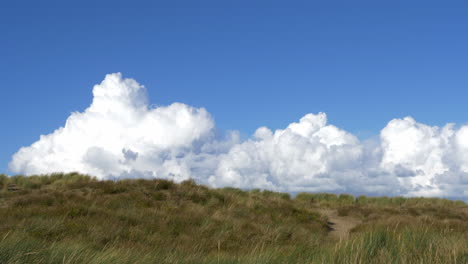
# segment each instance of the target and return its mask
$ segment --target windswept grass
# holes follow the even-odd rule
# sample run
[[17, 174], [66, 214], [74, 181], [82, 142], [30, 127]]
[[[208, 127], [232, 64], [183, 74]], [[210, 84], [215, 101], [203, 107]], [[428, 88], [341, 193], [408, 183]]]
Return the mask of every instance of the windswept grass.
[[[316, 194], [302, 193], [293, 198], [289, 194], [257, 190], [245, 191], [234, 188], [213, 189], [199, 185], [190, 180], [177, 184], [167, 180], [142, 180], [100, 181], [88, 176], [75, 173], [25, 177], [0, 175], [0, 263], [468, 263], [468, 207], [464, 202], [439, 199], [391, 197], [354, 197], [350, 195]], [[322, 208], [336, 209], [339, 215], [361, 219], [362, 224], [353, 229], [348, 240], [337, 241], [328, 235], [327, 218], [319, 213]]]

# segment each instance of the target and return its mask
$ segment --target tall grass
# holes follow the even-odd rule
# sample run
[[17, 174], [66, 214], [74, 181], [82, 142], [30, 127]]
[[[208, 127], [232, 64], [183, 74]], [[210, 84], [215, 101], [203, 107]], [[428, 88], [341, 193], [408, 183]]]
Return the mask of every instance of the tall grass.
[[[293, 198], [288, 194], [257, 190], [245, 191], [234, 188], [213, 189], [188, 181], [177, 184], [167, 180], [139, 180], [99, 181], [89, 176], [76, 173], [67, 174], [58, 173], [49, 175], [25, 177], [0, 175], [0, 263], [468, 263], [468, 206], [463, 202], [438, 199], [391, 197], [355, 197], [348, 195], [302, 193]], [[344, 217], [360, 218], [362, 224], [353, 229], [348, 240], [337, 241], [328, 234], [327, 217], [319, 213], [322, 207], [332, 208]]]

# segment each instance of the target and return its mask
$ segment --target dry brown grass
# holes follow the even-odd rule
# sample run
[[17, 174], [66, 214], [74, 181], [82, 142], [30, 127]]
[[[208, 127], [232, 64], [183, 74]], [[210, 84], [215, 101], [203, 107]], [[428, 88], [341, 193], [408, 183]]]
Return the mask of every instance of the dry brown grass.
[[[258, 263], [443, 263], [444, 258], [453, 263], [466, 263], [468, 259], [468, 206], [463, 202], [440, 199], [389, 197], [373, 198], [361, 196], [356, 199], [350, 195], [316, 194], [300, 194], [293, 199], [288, 194], [257, 190], [245, 191], [233, 188], [213, 189], [188, 181], [178, 184], [165, 180], [143, 180], [99, 181], [88, 176], [75, 173], [27, 177], [0, 177], [0, 263], [219, 263]], [[335, 213], [336, 217], [358, 220], [358, 225], [351, 229], [347, 239], [337, 239], [330, 235], [327, 225], [327, 214], [319, 214], [324, 208]]]

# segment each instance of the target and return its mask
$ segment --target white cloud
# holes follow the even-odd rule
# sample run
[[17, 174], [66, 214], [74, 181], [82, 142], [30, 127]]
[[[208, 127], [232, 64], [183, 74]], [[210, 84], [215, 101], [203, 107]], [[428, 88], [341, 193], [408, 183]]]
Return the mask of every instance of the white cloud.
[[354, 135], [327, 123], [326, 113], [308, 114], [286, 128], [273, 131], [265, 127], [260, 127], [249, 140], [241, 141], [238, 132], [230, 132], [220, 136], [216, 131], [213, 119], [206, 110], [179, 103], [153, 108], [148, 107], [149, 100], [145, 88], [132, 79], [122, 79], [121, 74], [108, 74], [103, 82], [93, 88], [93, 102], [85, 111], [72, 113], [64, 126], [44, 136], [30, 146], [21, 148], [12, 158], [10, 168], [14, 173], [33, 174], [78, 171], [102, 178], [119, 177], [152, 177], [171, 178], [178, 181], [191, 177], [202, 183], [214, 186], [233, 186], [245, 188], [263, 188], [289, 192], [309, 191], [347, 192], [355, 194], [443, 196], [467, 198], [468, 180], [468, 126], [457, 128], [451, 123], [441, 128], [418, 123], [410, 117], [391, 120], [377, 137], [361, 142]]
[[187, 168], [177, 162], [175, 158], [178, 154], [193, 151], [195, 142], [213, 137], [214, 122], [208, 112], [202, 108], [195, 108], [179, 103], [153, 109], [148, 108], [148, 100], [145, 88], [132, 79], [122, 79], [121, 74], [108, 74], [101, 84], [94, 86], [93, 91], [94, 98], [91, 106], [81, 113], [72, 113], [66, 122], [65, 126], [58, 129], [51, 134], [45, 136], [41, 136], [40, 140], [28, 147], [22, 148], [14, 155], [10, 165], [11, 170], [18, 173], [33, 174], [48, 173], [58, 171], [78, 171], [91, 174], [101, 178], [134, 174], [158, 177], [169, 174], [182, 178], [186, 178], [190, 176]]
[[432, 182], [435, 175], [444, 173], [449, 170], [443, 159], [450, 147], [450, 139], [454, 133], [452, 125], [448, 125], [441, 129], [437, 127], [432, 127], [418, 123], [410, 117], [402, 119], [395, 119], [389, 122], [387, 126], [381, 131], [381, 138], [383, 153], [381, 164], [382, 169], [388, 171], [397, 175], [404, 186], [411, 186], [415, 195], [428, 195], [432, 194], [437, 195], [440, 191]]
[[406, 189], [405, 194], [421, 196], [444, 196], [459, 197], [463, 196], [463, 189], [458, 191], [454, 191], [455, 189], [468, 188], [468, 182], [465, 182], [468, 162], [467, 158], [468, 150], [468, 127], [464, 126], [457, 130], [453, 124], [448, 124], [441, 128], [435, 126], [431, 127], [425, 124], [417, 123], [412, 117], [407, 117], [403, 119], [395, 119], [389, 122], [387, 126], [382, 130], [380, 136], [383, 155], [380, 164], [382, 171], [395, 175], [398, 179], [402, 188]]
[[221, 155], [219, 165], [214, 175], [209, 178], [210, 184], [217, 186], [233, 185], [239, 187], [252, 187], [291, 191], [312, 190], [318, 190], [335, 191], [344, 189], [332, 175], [355, 169], [360, 165], [363, 148], [356, 137], [331, 125], [326, 124], [326, 116], [323, 112], [317, 115], [309, 114], [305, 116], [297, 123], [290, 124], [286, 129], [273, 132], [263, 126], [255, 132], [255, 138], [234, 146], [227, 154]]

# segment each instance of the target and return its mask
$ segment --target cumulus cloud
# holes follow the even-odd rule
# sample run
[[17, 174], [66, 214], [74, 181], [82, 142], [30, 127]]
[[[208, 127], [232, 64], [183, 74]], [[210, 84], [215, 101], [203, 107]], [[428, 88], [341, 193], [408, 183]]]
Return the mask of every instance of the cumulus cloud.
[[93, 88], [93, 100], [90, 106], [82, 112], [71, 113], [64, 126], [44, 136], [30, 146], [21, 148], [12, 158], [10, 168], [14, 173], [33, 174], [79, 171], [102, 178], [169, 178], [178, 181], [190, 178], [212, 186], [232, 186], [244, 188], [260, 188], [291, 192], [310, 191], [345, 192], [356, 194], [438, 196], [468, 198], [468, 125], [456, 128], [454, 124], [438, 127], [422, 124], [410, 117], [391, 120], [376, 137], [363, 141], [346, 131], [327, 123], [326, 113], [308, 114], [284, 128], [273, 131], [265, 127], [259, 127], [250, 139], [242, 141], [236, 131], [220, 133], [215, 128], [214, 120], [206, 110], [179, 103], [153, 108], [149, 107], [149, 100], [145, 87], [130, 79], [123, 79], [120, 73], [106, 75], [104, 80]]
[[305, 116], [297, 123], [290, 124], [286, 129], [273, 132], [265, 127], [258, 128], [253, 139], [234, 146], [227, 154], [221, 155], [216, 173], [209, 178], [209, 182], [213, 185], [230, 185], [247, 188], [252, 186], [263, 188], [294, 191], [311, 189], [333, 191], [341, 189], [332, 174], [355, 169], [361, 165], [362, 147], [356, 137], [334, 126], [326, 124], [327, 120], [325, 113], [320, 113], [317, 115], [309, 114]]
[[132, 174], [148, 177], [162, 177], [170, 174], [178, 178], [188, 178], [190, 174], [187, 166], [177, 160], [177, 156], [195, 151], [196, 142], [211, 140], [213, 136], [214, 121], [204, 108], [195, 108], [184, 104], [178, 103], [152, 109], [148, 108], [148, 99], [145, 87], [130, 79], [122, 79], [121, 74], [108, 74], [102, 83], [94, 86], [93, 91], [94, 98], [92, 104], [83, 112], [72, 113], [63, 126], [47, 136], [41, 136], [39, 140], [28, 147], [22, 148], [14, 155], [9, 168], [15, 172], [29, 174], [48, 173], [58, 171], [78, 171], [91, 174], [101, 178], [128, 176]]
[[395, 119], [389, 122], [387, 126], [382, 130], [380, 135], [381, 141], [381, 147], [383, 151], [383, 156], [380, 164], [383, 171], [394, 174], [398, 179], [402, 187], [406, 189], [405, 193], [409, 195], [434, 196], [445, 196], [460, 197], [464, 196], [463, 191], [453, 191], [461, 187], [466, 190], [468, 186], [463, 181], [466, 170], [468, 148], [464, 144], [468, 139], [468, 127], [455, 128], [454, 124], [448, 124], [443, 127], [433, 127], [416, 122], [412, 117], [407, 117], [403, 119]]

